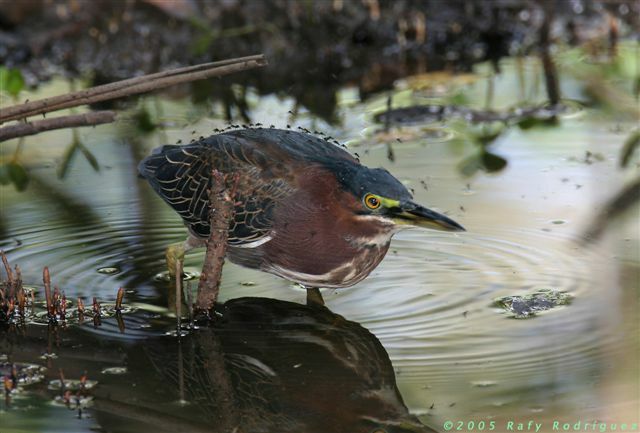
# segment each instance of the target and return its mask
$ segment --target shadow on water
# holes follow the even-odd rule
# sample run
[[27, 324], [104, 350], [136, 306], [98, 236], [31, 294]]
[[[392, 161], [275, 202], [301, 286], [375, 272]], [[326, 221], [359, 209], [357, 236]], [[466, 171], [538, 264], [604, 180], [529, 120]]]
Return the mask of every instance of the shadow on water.
[[[193, 331], [179, 339], [164, 332], [172, 323], [147, 313], [125, 316], [126, 327], [133, 329], [123, 335], [87, 333], [81, 326], [64, 329], [31, 326], [26, 329], [4, 328], [0, 342], [0, 354], [5, 355], [4, 364], [17, 363], [19, 379], [26, 370], [24, 362], [32, 362], [36, 353], [47, 353], [45, 381], [24, 387], [30, 393], [55, 402], [57, 394], [64, 395], [55, 379], [64, 374], [66, 380], [81, 374], [99, 382], [100, 386], [87, 391], [95, 420], [105, 430], [115, 432], [152, 431], [215, 432], [320, 432], [369, 433], [434, 432], [409, 413], [397, 386], [393, 368], [388, 355], [378, 339], [360, 324], [348, 320], [324, 307], [309, 306], [266, 298], [237, 298], [217, 306], [217, 321]], [[78, 406], [67, 403], [68, 408], [75, 409], [65, 417], [71, 418]], [[7, 397], [5, 406], [21, 405]], [[141, 327], [146, 329], [143, 339], [135, 329]]]

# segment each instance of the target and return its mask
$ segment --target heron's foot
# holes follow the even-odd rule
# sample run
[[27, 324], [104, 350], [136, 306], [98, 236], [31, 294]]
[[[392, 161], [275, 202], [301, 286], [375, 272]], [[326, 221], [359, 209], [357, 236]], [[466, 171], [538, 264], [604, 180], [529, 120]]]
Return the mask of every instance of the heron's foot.
[[168, 246], [165, 253], [166, 261], [170, 277], [175, 277], [176, 273], [176, 266], [178, 261], [183, 261], [184, 259], [186, 249], [185, 248], [184, 242], [178, 242]]
[[307, 305], [312, 306], [310, 305], [321, 306], [325, 306], [325, 304], [321, 293], [319, 289], [319, 288], [316, 287], [306, 288], [307, 292], [307, 297], [306, 301]]

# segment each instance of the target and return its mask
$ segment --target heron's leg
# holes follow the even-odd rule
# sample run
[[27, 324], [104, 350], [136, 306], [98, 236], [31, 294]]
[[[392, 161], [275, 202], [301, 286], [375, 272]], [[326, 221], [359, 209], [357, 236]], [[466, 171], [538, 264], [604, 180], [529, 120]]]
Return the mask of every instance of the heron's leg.
[[176, 262], [184, 260], [185, 253], [195, 248], [201, 247], [205, 245], [205, 240], [196, 238], [190, 234], [185, 241], [174, 243], [168, 246], [165, 253], [166, 261], [170, 277], [171, 276], [175, 276]]
[[318, 287], [310, 287], [310, 288], [306, 288], [307, 292], [307, 299], [306, 301], [307, 305], [311, 305], [324, 306], [325, 304], [321, 293]]

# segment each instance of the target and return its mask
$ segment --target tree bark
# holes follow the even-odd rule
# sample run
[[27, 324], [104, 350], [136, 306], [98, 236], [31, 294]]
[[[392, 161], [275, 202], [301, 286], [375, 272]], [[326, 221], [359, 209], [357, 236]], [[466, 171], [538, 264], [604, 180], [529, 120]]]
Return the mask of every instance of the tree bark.
[[115, 121], [117, 115], [112, 111], [99, 111], [81, 114], [57, 117], [43, 120], [25, 123], [20, 123], [0, 128], [0, 142], [19, 137], [38, 134], [38, 133], [51, 130], [87, 126], [94, 126]]
[[229, 224], [234, 216], [234, 204], [235, 192], [237, 188], [238, 176], [230, 175], [224, 175], [214, 168], [211, 173], [211, 188], [209, 192], [210, 220], [210, 235], [207, 241], [205, 258], [199, 282], [196, 303], [196, 309], [202, 311], [209, 311], [214, 305], [217, 300], [224, 261], [227, 245]]
[[264, 55], [255, 55], [246, 57], [227, 60], [175, 69], [124, 80], [79, 91], [13, 106], [0, 110], [0, 123], [77, 106], [90, 104], [146, 92], [192, 81], [216, 77], [267, 65]]

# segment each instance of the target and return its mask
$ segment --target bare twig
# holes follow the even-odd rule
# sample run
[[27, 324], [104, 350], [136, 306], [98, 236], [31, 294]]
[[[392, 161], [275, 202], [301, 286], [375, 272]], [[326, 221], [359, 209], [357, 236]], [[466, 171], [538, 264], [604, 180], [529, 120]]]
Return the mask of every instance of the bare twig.
[[175, 304], [177, 324], [177, 335], [180, 336], [181, 328], [181, 308], [182, 302], [181, 298], [182, 292], [182, 272], [183, 264], [181, 259], [178, 259], [176, 263], [175, 274]]
[[93, 297], [92, 309], [93, 315], [93, 322], [94, 328], [96, 328], [101, 325], [101, 308], [99, 302], [98, 302], [96, 297]]
[[26, 297], [24, 292], [24, 288], [20, 287], [17, 298], [18, 300], [18, 310], [20, 314], [20, 315], [24, 317], [25, 311], [26, 301]]
[[115, 311], [119, 313], [122, 309], [122, 303], [125, 292], [124, 288], [120, 287], [117, 292], [117, 294], [115, 306]]
[[210, 220], [210, 235], [206, 244], [206, 253], [197, 293], [196, 308], [202, 311], [209, 311], [217, 300], [222, 270], [227, 244], [229, 223], [233, 217], [235, 192], [238, 184], [239, 176], [226, 176], [214, 169], [211, 174], [211, 188], [209, 192]]
[[50, 318], [54, 316], [55, 312], [52, 298], [51, 293], [51, 282], [50, 275], [48, 267], [44, 267], [43, 272], [43, 279], [45, 294], [47, 312], [48, 312]]
[[187, 283], [185, 291], [185, 298], [188, 309], [189, 321], [189, 328], [193, 328], [194, 323], [193, 310], [194, 308], [192, 291], [191, 282], [187, 280]]
[[23, 291], [22, 276], [21, 269], [17, 264], [15, 267], [15, 292], [17, 293], [21, 291]]
[[85, 307], [82, 298], [78, 298], [77, 300], [77, 304], [78, 318], [80, 323], [82, 323], [84, 320]]
[[262, 54], [245, 57], [175, 69], [125, 80], [50, 98], [34, 101], [0, 110], [0, 123], [77, 106], [99, 102], [142, 93], [163, 88], [182, 83], [225, 75], [258, 67], [265, 66], [267, 62]]
[[96, 297], [93, 297], [92, 310], [94, 317], [100, 317], [101, 313], [101, 308], [99, 303]]
[[0, 251], [0, 255], [7, 275], [7, 283], [9, 288], [13, 287], [13, 274], [10, 266], [8, 262], [8, 260], [4, 251]]
[[81, 114], [65, 116], [25, 123], [20, 123], [0, 128], [0, 142], [19, 137], [34, 135], [46, 131], [73, 127], [90, 126], [114, 122], [116, 117], [116, 113], [112, 111], [98, 111]]

